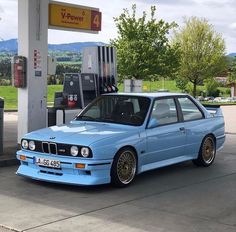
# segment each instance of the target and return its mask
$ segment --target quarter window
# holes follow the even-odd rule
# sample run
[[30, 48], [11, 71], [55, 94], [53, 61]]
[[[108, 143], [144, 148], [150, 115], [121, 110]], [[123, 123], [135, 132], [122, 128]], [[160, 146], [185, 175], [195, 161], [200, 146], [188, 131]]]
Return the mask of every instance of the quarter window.
[[164, 98], [166, 99], [161, 99], [155, 100], [152, 111], [151, 116], [151, 118], [155, 118], [158, 122], [158, 125], [163, 125], [177, 122], [178, 120], [176, 106], [173, 98], [168, 98], [170, 99]]
[[199, 109], [189, 98], [185, 97], [186, 98], [180, 98], [178, 99], [182, 110], [184, 121], [196, 120], [204, 118], [202, 113]]

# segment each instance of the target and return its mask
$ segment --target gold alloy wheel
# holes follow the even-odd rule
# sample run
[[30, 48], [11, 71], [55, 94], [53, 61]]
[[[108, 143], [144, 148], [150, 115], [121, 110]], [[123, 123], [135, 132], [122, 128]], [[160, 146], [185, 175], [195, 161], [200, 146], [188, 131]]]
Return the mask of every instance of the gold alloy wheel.
[[128, 184], [132, 181], [135, 176], [136, 172], [136, 159], [135, 154], [131, 151], [124, 151], [120, 156], [117, 163], [117, 175], [121, 183], [122, 182], [124, 184]]
[[202, 157], [204, 161], [206, 164], [210, 164], [214, 159], [215, 155], [215, 145], [214, 141], [212, 137], [207, 137], [204, 142], [203, 144], [202, 151]]

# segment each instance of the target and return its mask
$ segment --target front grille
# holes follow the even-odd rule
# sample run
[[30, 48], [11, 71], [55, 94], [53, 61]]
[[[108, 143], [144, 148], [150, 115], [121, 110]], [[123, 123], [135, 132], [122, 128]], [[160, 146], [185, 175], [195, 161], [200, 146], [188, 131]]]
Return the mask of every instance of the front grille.
[[50, 143], [49, 145], [51, 155], [52, 154], [57, 154], [57, 145], [55, 143]]
[[54, 154], [66, 156], [71, 156], [70, 153], [70, 149], [71, 145], [64, 144], [58, 143], [54, 143], [45, 141], [41, 142], [42, 141], [36, 141], [35, 139], [35, 144], [36, 146], [35, 151], [37, 152], [41, 152], [49, 154]]
[[42, 150], [44, 153], [53, 154], [57, 154], [57, 145], [56, 143], [42, 142]]
[[70, 151], [71, 145], [64, 144], [58, 143], [57, 145], [58, 151], [58, 155], [71, 156], [70, 153]]
[[35, 140], [34, 143], [35, 141], [35, 151], [39, 152], [43, 152], [42, 149], [42, 142], [40, 141]]
[[49, 153], [49, 146], [48, 142], [42, 142], [42, 151], [45, 153]]
[[62, 173], [52, 172], [50, 171], [40, 170], [41, 173], [54, 175], [61, 176], [64, 174]]
[[[71, 154], [70, 150], [73, 145], [69, 144], [57, 143], [45, 141], [32, 140], [35, 142], [35, 150], [33, 151], [37, 152], [49, 154], [52, 154], [64, 156], [70, 156], [71, 158]], [[80, 153], [81, 145], [74, 145], [79, 147], [79, 153], [78, 157], [81, 157]], [[92, 152], [90, 149], [90, 158], [93, 157]]]

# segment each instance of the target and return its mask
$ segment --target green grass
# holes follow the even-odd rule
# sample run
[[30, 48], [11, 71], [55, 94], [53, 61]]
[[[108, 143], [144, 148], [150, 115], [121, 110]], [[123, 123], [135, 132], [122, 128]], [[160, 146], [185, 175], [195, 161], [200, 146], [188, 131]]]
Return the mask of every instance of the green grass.
[[[17, 109], [17, 88], [16, 88], [12, 86], [0, 86], [0, 97], [3, 97], [5, 102], [5, 104], [4, 108], [7, 109]], [[61, 85], [52, 85], [48, 86], [48, 103], [50, 103], [54, 101], [54, 92], [58, 91], [62, 91], [63, 86]]]
[[48, 96], [47, 94], [48, 98], [47, 99], [48, 103], [54, 102], [54, 93], [57, 92], [61, 92], [63, 89], [63, 85], [49, 85], [48, 88]]
[[[149, 92], [156, 91], [160, 89], [167, 89], [171, 92], [181, 92], [181, 90], [176, 87], [175, 82], [176, 81], [171, 80], [167, 80], [164, 84], [161, 80], [159, 81], [152, 82], [146, 81], [143, 82], [143, 92]], [[5, 100], [5, 109], [17, 109], [17, 89], [11, 86], [0, 86], [0, 97], [3, 97]], [[49, 85], [48, 88], [48, 94], [47, 98], [48, 104], [49, 106], [53, 105], [54, 99], [54, 92], [61, 91], [62, 91], [63, 86], [61, 85]], [[123, 92], [123, 84], [119, 84], [118, 87], [120, 92]], [[227, 88], [221, 88], [220, 87], [221, 91], [225, 92]], [[201, 90], [204, 90], [204, 86], [200, 86]]]
[[201, 103], [205, 105], [210, 105], [208, 106], [215, 105], [236, 105], [236, 102], [212, 102], [202, 101]]
[[0, 97], [4, 98], [4, 104], [5, 102], [4, 108], [7, 109], [16, 109], [17, 107], [17, 89], [11, 86], [0, 86]]

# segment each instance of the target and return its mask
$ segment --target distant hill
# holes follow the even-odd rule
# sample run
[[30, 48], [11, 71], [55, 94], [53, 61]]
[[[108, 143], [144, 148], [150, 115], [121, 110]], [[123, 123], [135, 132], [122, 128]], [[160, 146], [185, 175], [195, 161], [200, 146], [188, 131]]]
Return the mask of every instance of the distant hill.
[[230, 57], [235, 57], [236, 55], [236, 53], [231, 53], [227, 55]]
[[[77, 51], [81, 52], [83, 48], [84, 47], [97, 46], [101, 46], [106, 45], [105, 43], [101, 42], [76, 42], [74, 43], [56, 44], [50, 44], [48, 45], [48, 49], [52, 51], [69, 51], [73, 52]], [[2, 51], [9, 52], [17, 52], [17, 45], [18, 47], [17, 39], [9, 39], [11, 40], [0, 41], [0, 52], [4, 52]]]
[[[73, 52], [77, 51], [81, 52], [83, 48], [84, 47], [97, 46], [101, 46], [106, 45], [105, 43], [101, 42], [76, 42], [72, 43], [54, 44], [48, 44], [48, 47], [49, 51], [66, 51]], [[17, 51], [17, 45], [18, 47], [17, 39], [9, 39], [11, 40], [0, 41], [0, 52], [4, 52], [3, 51], [7, 52], [16, 53]], [[236, 52], [232, 52], [234, 53], [230, 53], [226, 56], [232, 57], [236, 56]]]
[[84, 47], [99, 46], [107, 45], [105, 43], [101, 42], [74, 42], [76, 43], [59, 44], [50, 44], [48, 45], [48, 49], [52, 51], [69, 51], [73, 52], [75, 51], [79, 51], [81, 52]]
[[0, 52], [4, 51], [9, 52], [16, 52], [17, 50], [17, 44], [18, 46], [17, 42], [17, 39], [9, 39], [11, 40], [0, 41]]

